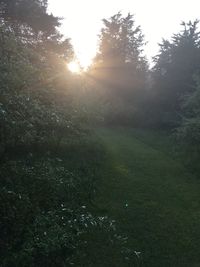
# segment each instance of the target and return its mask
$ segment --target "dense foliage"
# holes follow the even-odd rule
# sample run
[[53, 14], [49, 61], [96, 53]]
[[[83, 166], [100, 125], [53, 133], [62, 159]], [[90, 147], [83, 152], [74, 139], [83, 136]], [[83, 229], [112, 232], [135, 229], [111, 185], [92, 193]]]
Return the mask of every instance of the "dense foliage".
[[196, 80], [196, 85], [192, 92], [186, 96], [182, 106], [183, 112], [182, 120], [180, 126], [176, 128], [175, 135], [176, 139], [179, 145], [179, 149], [183, 153], [187, 166], [189, 166], [191, 170], [198, 174], [199, 172], [200, 147], [200, 91], [199, 76]]
[[160, 46], [160, 53], [155, 58], [155, 65], [152, 71], [152, 77], [153, 81], [151, 91], [151, 95], [149, 103], [149, 120], [154, 127], [171, 129], [172, 130], [176, 129], [175, 131], [176, 141], [179, 145], [179, 151], [184, 152], [184, 161], [191, 166], [193, 170], [198, 169], [198, 162], [200, 157], [199, 146], [199, 88], [200, 58], [200, 34], [198, 30], [198, 21], [186, 23], [182, 23], [183, 30], [180, 33], [173, 35], [171, 41], [167, 40], [163, 40], [163, 42]]
[[[194, 75], [198, 73], [200, 68], [200, 36], [198, 30], [198, 23], [196, 20], [194, 23], [190, 22], [188, 24], [182, 23], [183, 30], [180, 33], [173, 35], [172, 40], [163, 40], [163, 42], [160, 46], [160, 53], [155, 58], [155, 65], [153, 69], [153, 90], [155, 90], [154, 95], [154, 108], [155, 112], [154, 114], [157, 118], [160, 125], [174, 127], [179, 123], [182, 115], [182, 104], [186, 95], [192, 92], [195, 85]], [[159, 113], [157, 117], [156, 113]]]
[[102, 20], [104, 25], [99, 36], [99, 50], [95, 59], [91, 73], [92, 77], [106, 90], [104, 98], [104, 102], [107, 103], [104, 115], [106, 122], [110, 124], [130, 124], [135, 118], [138, 109], [145, 93], [147, 72], [147, 63], [143, 53], [143, 48], [145, 44], [143, 35], [140, 26], [135, 26], [135, 23], [133, 15], [129, 14], [124, 18], [120, 12], [110, 18]]
[[[97, 184], [108, 169], [104, 169], [108, 156], [99, 140], [93, 134], [92, 127], [100, 124], [137, 127], [141, 126], [172, 130], [175, 136], [184, 160], [195, 172], [199, 171], [200, 147], [200, 38], [197, 21], [182, 24], [184, 30], [173, 36], [171, 40], [163, 40], [159, 54], [155, 57], [153, 70], [149, 71], [147, 62], [143, 53], [144, 37], [140, 27], [135, 25], [134, 17], [130, 14], [124, 17], [120, 12], [108, 19], [103, 19], [103, 27], [99, 36], [99, 50], [89, 71], [81, 76], [74, 76], [66, 69], [66, 64], [74, 58], [74, 51], [69, 39], [65, 39], [59, 32], [60, 19], [47, 12], [48, 5], [47, 0], [0, 0], [0, 233], [0, 265], [4, 267], [77, 266], [101, 266], [101, 257], [112, 266], [119, 264], [126, 266], [140, 265], [137, 252], [127, 247], [127, 237], [117, 231], [115, 220], [109, 218], [95, 206], [94, 199], [98, 190]], [[109, 250], [105, 252], [105, 243]], [[111, 259], [114, 254], [115, 260]]]
[[[103, 150], [97, 142], [91, 140], [91, 135], [85, 122], [88, 121], [87, 112], [84, 105], [80, 103], [74, 90], [77, 86], [81, 86], [81, 81], [76, 80], [66, 69], [66, 65], [73, 57], [73, 50], [69, 39], [64, 40], [57, 30], [60, 23], [59, 19], [47, 13], [47, 1], [30, 0], [16, 1], [0, 1], [0, 82], [1, 86], [0, 111], [0, 230], [0, 261], [2, 267], [17, 266], [67, 266], [72, 263], [82, 267], [92, 256], [88, 257], [89, 253], [89, 240], [99, 232], [105, 236], [100, 245], [103, 251], [104, 242], [116, 243], [117, 249], [123, 260], [124, 256], [120, 254], [124, 244], [124, 240], [117, 236], [114, 222], [107, 217], [99, 216], [93, 207], [94, 194], [96, 190], [96, 182], [100, 174], [101, 165], [105, 157]], [[81, 88], [77, 92], [81, 95]]]

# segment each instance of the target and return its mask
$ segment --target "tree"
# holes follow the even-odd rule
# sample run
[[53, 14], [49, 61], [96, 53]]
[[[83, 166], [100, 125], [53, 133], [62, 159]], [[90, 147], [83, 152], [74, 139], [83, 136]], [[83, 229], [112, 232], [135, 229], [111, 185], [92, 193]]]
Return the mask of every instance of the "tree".
[[180, 126], [176, 128], [175, 135], [181, 151], [184, 152], [184, 156], [188, 165], [197, 173], [199, 173], [200, 146], [200, 77], [196, 76], [194, 80], [196, 84], [192, 93], [188, 94], [185, 98], [182, 105], [183, 114]]
[[195, 83], [193, 77], [195, 73], [199, 71], [200, 67], [200, 35], [197, 28], [198, 26], [198, 21], [193, 21], [195, 22], [182, 23], [183, 29], [180, 33], [173, 35], [172, 40], [163, 40], [162, 44], [160, 44], [160, 52], [154, 59], [155, 65], [153, 69], [154, 87], [156, 91], [156, 95], [155, 96], [157, 104], [156, 107], [157, 108], [156, 113], [160, 113], [161, 118], [159, 119], [161, 123], [167, 124], [172, 126], [177, 124], [180, 119], [182, 110], [181, 109], [181, 105], [185, 95], [193, 90]]
[[[133, 15], [129, 14], [125, 17], [119, 12], [107, 20], [105, 19], [103, 20], [104, 26], [99, 37], [100, 39], [99, 51], [95, 61], [95, 65], [100, 72], [99, 68], [104, 69], [110, 73], [111, 72], [118, 74], [121, 72], [120, 78], [123, 80], [120, 84], [124, 87], [124, 82], [123, 76], [127, 72], [132, 75], [136, 78], [140, 73], [144, 71], [146, 67], [146, 63], [145, 59], [142, 54], [143, 50], [144, 41], [144, 37], [139, 26], [137, 27], [134, 26], [135, 22], [134, 23]], [[130, 86], [134, 86], [132, 83]], [[117, 80], [119, 83], [119, 78]], [[128, 75], [125, 76], [128, 78]], [[115, 80], [117, 76], [116, 74]]]
[[[66, 62], [72, 57], [73, 53], [72, 47], [68, 39], [63, 41], [56, 29], [56, 23], [49, 23], [48, 33], [41, 23], [37, 33], [34, 31], [38, 16], [42, 19], [49, 17], [46, 12], [47, 8], [46, 1], [38, 1], [34, 0], [28, 1], [1, 1], [0, 10], [1, 17], [0, 34], [0, 65], [1, 97], [0, 104], [1, 108], [0, 125], [0, 157], [6, 150], [8, 146], [15, 146], [19, 143], [27, 144], [31, 144], [37, 140], [44, 141], [44, 137], [55, 136], [54, 127], [60, 127], [60, 132], [56, 137], [60, 136], [61, 128], [66, 130], [70, 123], [68, 114], [71, 107], [67, 98], [66, 81]], [[33, 5], [38, 8], [33, 10], [33, 15], [30, 22], [27, 16], [27, 20], [21, 15], [20, 10], [27, 7], [27, 14], [31, 14]], [[58, 104], [61, 95], [63, 95], [63, 100]], [[56, 22], [57, 18], [50, 16]], [[15, 7], [19, 9], [17, 13]], [[53, 88], [56, 87], [56, 92]]]
[[[147, 65], [145, 57], [143, 55], [144, 37], [139, 26], [135, 26], [133, 15], [129, 14], [124, 18], [120, 12], [110, 18], [102, 20], [104, 25], [99, 36], [99, 51], [94, 61], [94, 65], [91, 73], [93, 77], [107, 89], [107, 94], [110, 94], [109, 101], [114, 108], [121, 106], [122, 110], [126, 112], [129, 117], [130, 109], [133, 109], [134, 103], [139, 103], [139, 96], [142, 90], [145, 86]], [[127, 107], [129, 110], [125, 111]], [[120, 114], [124, 117], [124, 115]]]
[[0, 17], [6, 22], [10, 23], [15, 31], [19, 33], [19, 27], [25, 34], [28, 26], [35, 34], [40, 32], [44, 33], [48, 35], [55, 34], [57, 28], [60, 24], [59, 19], [51, 14], [47, 14], [47, 0], [0, 0]]

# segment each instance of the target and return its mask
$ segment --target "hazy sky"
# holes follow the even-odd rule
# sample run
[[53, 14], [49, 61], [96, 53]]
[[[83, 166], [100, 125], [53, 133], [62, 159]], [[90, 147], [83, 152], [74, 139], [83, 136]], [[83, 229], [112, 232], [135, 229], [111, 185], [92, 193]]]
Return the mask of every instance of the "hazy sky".
[[81, 62], [85, 64], [95, 55], [98, 37], [97, 36], [102, 26], [102, 18], [108, 18], [119, 11], [121, 11], [123, 15], [127, 15], [128, 12], [135, 15], [136, 25], [140, 25], [145, 36], [145, 39], [148, 43], [146, 47], [145, 52], [149, 59], [157, 53], [158, 49], [157, 43], [161, 41], [163, 36], [165, 38], [170, 38], [172, 34], [180, 30], [180, 22], [183, 21], [195, 20], [196, 18], [200, 19], [200, 0], [169, 0], [167, 1], [159, 0], [84, 0], [49, 0], [49, 11], [56, 15], [64, 18], [61, 30], [63, 34], [71, 38], [76, 53]]

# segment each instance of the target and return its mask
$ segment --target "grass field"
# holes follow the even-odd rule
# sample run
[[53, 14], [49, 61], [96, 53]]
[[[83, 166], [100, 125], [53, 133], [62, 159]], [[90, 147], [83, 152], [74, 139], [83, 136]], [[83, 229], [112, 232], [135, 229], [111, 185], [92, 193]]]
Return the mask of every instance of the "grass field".
[[[139, 130], [122, 129], [101, 129], [96, 132], [107, 152], [107, 158], [103, 172], [103, 178], [99, 185], [98, 195], [95, 203], [103, 213], [116, 220], [119, 230], [128, 236], [128, 242], [130, 247], [135, 250], [141, 252], [143, 262], [143, 266], [152, 267], [195, 267], [200, 266], [200, 181], [187, 172], [178, 160], [173, 158], [171, 152], [173, 148], [170, 142], [165, 134]], [[104, 262], [101, 267], [107, 266]], [[117, 267], [122, 265], [112, 264]], [[132, 266], [128, 264], [122, 266]]]

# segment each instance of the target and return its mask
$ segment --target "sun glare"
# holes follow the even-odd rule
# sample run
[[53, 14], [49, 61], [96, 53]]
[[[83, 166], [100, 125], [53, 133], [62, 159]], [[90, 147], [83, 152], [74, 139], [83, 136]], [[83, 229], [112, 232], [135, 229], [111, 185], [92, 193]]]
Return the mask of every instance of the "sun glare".
[[83, 54], [85, 55], [81, 54], [78, 54], [78, 57], [80, 62], [81, 68], [84, 70], [82, 71], [87, 71], [89, 67], [90, 67], [92, 63], [92, 59], [90, 54]]
[[67, 66], [70, 71], [71, 72], [77, 74], [81, 73], [81, 68], [79, 63], [75, 61], [73, 61], [69, 63], [68, 62]]

